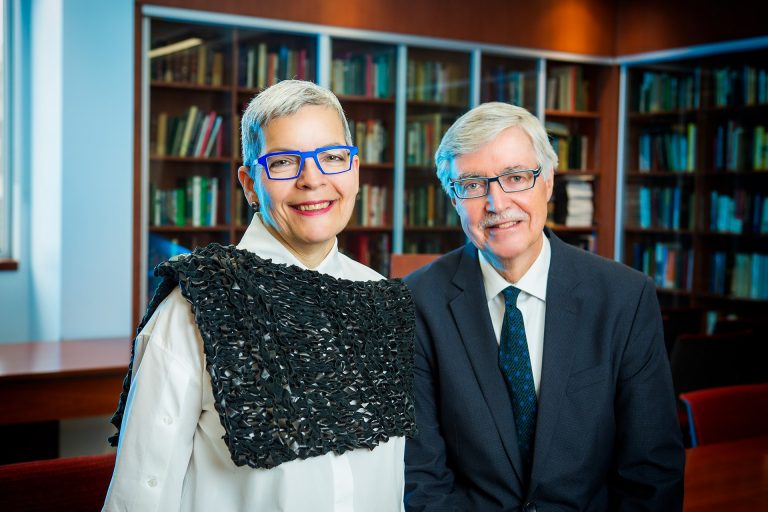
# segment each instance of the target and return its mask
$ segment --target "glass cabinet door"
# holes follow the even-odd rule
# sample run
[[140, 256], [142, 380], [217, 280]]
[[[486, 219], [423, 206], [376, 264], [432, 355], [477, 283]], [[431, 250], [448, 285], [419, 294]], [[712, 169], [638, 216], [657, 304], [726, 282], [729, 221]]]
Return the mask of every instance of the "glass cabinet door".
[[360, 171], [360, 187], [352, 219], [339, 238], [340, 249], [356, 260], [387, 276], [389, 272], [389, 256], [392, 251], [395, 126], [395, 99], [397, 46], [344, 39], [331, 39], [332, 55], [330, 75], [332, 91], [339, 97], [348, 120], [354, 144], [359, 147]]
[[480, 99], [481, 103], [496, 101], [521, 106], [533, 114], [537, 115], [537, 85], [538, 81], [537, 60], [515, 58], [484, 53], [482, 57], [481, 70]]
[[565, 241], [591, 251], [597, 251], [597, 236], [608, 236], [609, 219], [614, 213], [595, 201], [595, 197], [602, 197], [601, 187], [609, 188], [604, 179], [612, 164], [601, 160], [601, 142], [605, 136], [601, 123], [602, 117], [600, 97], [610, 85], [608, 77], [611, 69], [606, 66], [554, 61], [548, 61], [546, 67], [545, 98], [545, 127], [559, 161], [552, 199], [549, 204], [548, 226]]
[[434, 155], [443, 135], [455, 120], [469, 109], [469, 53], [416, 48], [410, 47], [408, 51], [406, 105], [405, 173], [404, 253], [445, 253], [463, 244], [465, 239], [456, 213], [435, 175]]
[[764, 48], [751, 51], [648, 65], [637, 65], [628, 69], [628, 92], [627, 147], [625, 169], [624, 261], [654, 278], [663, 305], [703, 307], [708, 310], [744, 314], [763, 308], [768, 297], [768, 140], [768, 53]]
[[148, 57], [150, 74], [149, 93], [149, 181], [147, 189], [148, 221], [147, 268], [149, 272], [147, 290], [149, 300], [157, 284], [152, 274], [153, 267], [172, 256], [212, 242], [227, 243], [230, 239], [231, 213], [228, 206], [231, 196], [232, 142], [232, 97], [233, 75], [232, 61], [233, 49], [231, 30], [154, 20], [151, 25], [151, 43]]

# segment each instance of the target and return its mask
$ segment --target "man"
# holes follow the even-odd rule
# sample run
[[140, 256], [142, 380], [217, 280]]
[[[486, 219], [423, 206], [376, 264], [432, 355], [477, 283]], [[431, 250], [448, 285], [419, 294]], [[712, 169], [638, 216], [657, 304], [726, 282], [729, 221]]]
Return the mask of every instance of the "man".
[[463, 115], [446, 133], [436, 153], [437, 175], [461, 218], [462, 227], [470, 242], [405, 278], [417, 305], [417, 340], [414, 381], [418, 436], [406, 445], [406, 506], [408, 510], [464, 510], [585, 511], [628, 510], [670, 511], [682, 509], [684, 451], [676, 419], [674, 394], [663, 339], [662, 325], [653, 281], [632, 269], [567, 245], [544, 227], [557, 159], [539, 120], [520, 107], [488, 102]]

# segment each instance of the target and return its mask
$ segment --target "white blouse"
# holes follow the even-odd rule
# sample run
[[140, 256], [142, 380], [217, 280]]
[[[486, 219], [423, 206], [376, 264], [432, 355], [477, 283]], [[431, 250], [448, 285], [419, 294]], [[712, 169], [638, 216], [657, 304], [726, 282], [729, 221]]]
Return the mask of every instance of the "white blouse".
[[[222, 436], [225, 432], [215, 408], [210, 378], [206, 368], [202, 341], [189, 304], [177, 287], [161, 304], [136, 339], [133, 377], [121, 429], [116, 464], [104, 507], [108, 511], [287, 511], [386, 512], [403, 510], [404, 460], [404, 437], [395, 437], [371, 450], [361, 448], [338, 455], [331, 453], [303, 460], [292, 460], [269, 470], [235, 466]], [[266, 229], [257, 214], [238, 246], [274, 262], [306, 267], [280, 244]], [[333, 249], [315, 270], [339, 278], [361, 281], [382, 279], [381, 275], [341, 254], [335, 243]]]

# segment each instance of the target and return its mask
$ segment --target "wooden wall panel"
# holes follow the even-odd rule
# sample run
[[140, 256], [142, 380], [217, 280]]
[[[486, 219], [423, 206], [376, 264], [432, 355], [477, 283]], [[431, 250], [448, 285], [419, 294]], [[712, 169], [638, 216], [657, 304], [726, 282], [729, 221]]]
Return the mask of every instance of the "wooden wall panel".
[[167, 0], [145, 1], [137, 0], [138, 4], [147, 4], [270, 18], [352, 28], [419, 35], [596, 55], [614, 55], [615, 2], [611, 0], [363, 0], [354, 1], [334, 0], [265, 0], [253, 1], [231, 0]]
[[699, 0], [618, 0], [616, 28], [616, 55], [623, 55], [683, 47], [694, 45], [742, 39], [768, 35], [768, 1], [736, 0], [713, 2], [703, 2]]

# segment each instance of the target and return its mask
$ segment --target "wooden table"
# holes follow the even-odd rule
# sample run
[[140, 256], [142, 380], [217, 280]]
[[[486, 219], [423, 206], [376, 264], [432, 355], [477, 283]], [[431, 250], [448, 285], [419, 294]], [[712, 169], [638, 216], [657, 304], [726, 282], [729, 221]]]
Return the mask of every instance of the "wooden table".
[[687, 450], [687, 457], [685, 475], [685, 500], [684, 511], [689, 512], [718, 511], [739, 512], [768, 512], [768, 435], [744, 440], [707, 445]]
[[57, 342], [36, 342], [13, 344], [0, 344], [0, 426], [111, 414], [115, 411], [130, 355], [130, 340], [126, 338], [110, 339], [73, 340]]

